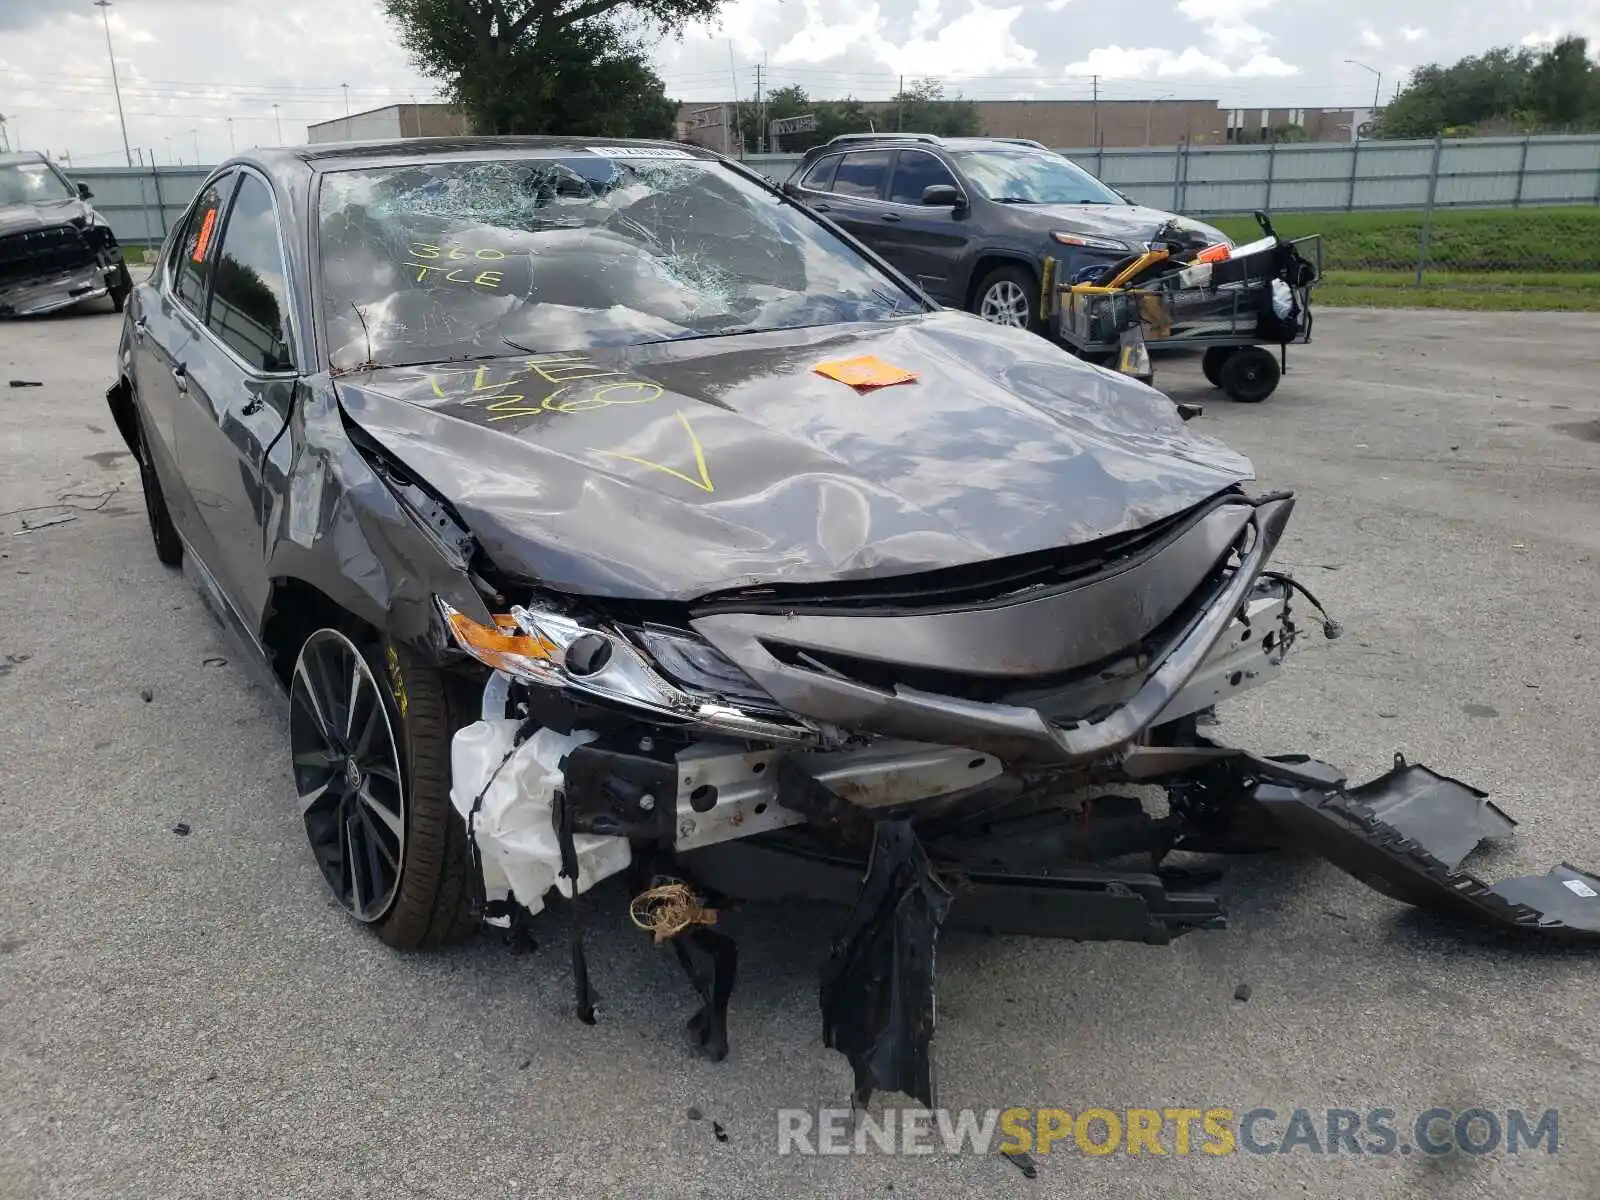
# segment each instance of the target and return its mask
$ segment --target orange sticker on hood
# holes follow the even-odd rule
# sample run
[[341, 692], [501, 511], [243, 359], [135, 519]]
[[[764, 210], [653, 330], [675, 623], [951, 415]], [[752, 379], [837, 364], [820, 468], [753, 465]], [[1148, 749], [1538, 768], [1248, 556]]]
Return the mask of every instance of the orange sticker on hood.
[[859, 392], [916, 381], [918, 374], [892, 365], [872, 355], [867, 355], [849, 359], [829, 361], [817, 365], [813, 368], [814, 372], [843, 383], [854, 388]]

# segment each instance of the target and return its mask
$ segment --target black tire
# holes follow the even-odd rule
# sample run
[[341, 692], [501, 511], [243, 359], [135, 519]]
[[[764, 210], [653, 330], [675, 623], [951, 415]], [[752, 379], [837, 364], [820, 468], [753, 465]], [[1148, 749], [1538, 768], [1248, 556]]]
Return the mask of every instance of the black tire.
[[137, 400], [130, 399], [137, 424], [137, 437], [136, 454], [149, 525], [158, 561], [169, 568], [182, 566], [184, 547], [170, 516], [148, 446], [143, 420], [138, 414]]
[[[1025, 329], [1037, 333], [1042, 332], [1043, 326], [1039, 316], [1039, 281], [1032, 271], [1020, 264], [1011, 264], [994, 269], [984, 276], [973, 293], [970, 311], [991, 322]], [[1020, 320], [997, 320], [1000, 309], [1015, 311], [1019, 303], [1021, 308]], [[994, 314], [986, 315], [986, 301], [996, 310]], [[1007, 288], [1016, 290], [1007, 293]]]
[[1231, 399], [1243, 403], [1259, 403], [1268, 398], [1276, 388], [1281, 376], [1278, 360], [1269, 350], [1258, 346], [1242, 347], [1224, 363], [1220, 371], [1220, 386]]
[[1222, 369], [1225, 364], [1237, 351], [1237, 347], [1214, 346], [1205, 350], [1202, 361], [1202, 371], [1208, 382], [1214, 387], [1222, 387]]
[[133, 282], [125, 261], [118, 264], [118, 280], [109, 290], [109, 295], [115, 312], [121, 314], [124, 310], [127, 299], [133, 289]]
[[[403, 645], [372, 636], [351, 623], [348, 627], [315, 629], [300, 647], [291, 681], [291, 754], [308, 837], [326, 879], [343, 906], [387, 944], [400, 950], [431, 949], [470, 940], [480, 924], [482, 888], [469, 853], [464, 825], [450, 798], [450, 743], [465, 714], [444, 675]], [[361, 675], [361, 687], [345, 693], [354, 697], [374, 688], [388, 720], [380, 722], [368, 703], [358, 706], [360, 727], [380, 730], [399, 766], [397, 789], [384, 788], [383, 806], [395, 828], [403, 829], [404, 842], [387, 849], [388, 864], [380, 880], [378, 859], [369, 852], [363, 889], [346, 892], [346, 843], [339, 841], [338, 858], [329, 857], [340, 823], [358, 824], [348, 809], [361, 807], [355, 791], [371, 800], [378, 792], [377, 780], [391, 774], [372, 765], [390, 760], [390, 750], [366, 759], [366, 737], [351, 738], [348, 722], [342, 739], [315, 736], [318, 717], [326, 713], [338, 724], [341, 679]], [[379, 837], [378, 824], [366, 819], [368, 840]], [[323, 696], [314, 706], [303, 702], [308, 689]], [[320, 795], [315, 807], [307, 800]]]
[[382, 649], [386, 698], [400, 715], [409, 804], [409, 860], [394, 910], [376, 931], [385, 944], [404, 949], [434, 948], [470, 941], [481, 925], [482, 884], [469, 851], [465, 824], [451, 801], [451, 746], [454, 733], [471, 720], [443, 674], [406, 647], [386, 640]]

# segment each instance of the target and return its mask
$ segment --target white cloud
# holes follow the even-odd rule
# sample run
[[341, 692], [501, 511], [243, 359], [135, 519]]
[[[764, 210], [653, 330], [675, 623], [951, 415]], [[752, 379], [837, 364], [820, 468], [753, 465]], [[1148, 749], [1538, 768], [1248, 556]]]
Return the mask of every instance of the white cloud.
[[872, 48], [877, 57], [898, 73], [922, 75], [970, 75], [1030, 67], [1036, 63], [1037, 53], [1018, 42], [1012, 31], [1012, 25], [1024, 10], [1021, 6], [1006, 8], [990, 8], [974, 2], [969, 11], [947, 24], [932, 37], [915, 37], [899, 47], [878, 39]]
[[1047, 0], [1045, 7], [1051, 12], [1059, 12], [1065, 9], [1072, 0]]
[[1427, 32], [1424, 28], [1407, 25], [1401, 27], [1399, 32], [1402, 38], [1408, 43], [1415, 43], [1425, 37]]
[[1243, 19], [1250, 13], [1264, 11], [1272, 7], [1276, 0], [1179, 0], [1177, 10], [1188, 18], [1204, 25], [1209, 39], [1214, 46], [1225, 55], [1248, 53], [1265, 45], [1270, 39], [1261, 28]]
[[938, 31], [942, 22], [942, 0], [917, 0], [916, 7], [911, 20], [911, 35], [914, 40]]
[[877, 3], [866, 5], [854, 21], [837, 24], [825, 23], [818, 0], [805, 0], [804, 8], [808, 18], [807, 25], [776, 50], [770, 58], [776, 64], [819, 63], [840, 55], [864, 42], [877, 39], [882, 21]]
[[1525, 48], [1536, 49], [1553, 45], [1563, 34], [1563, 29], [1559, 26], [1552, 25], [1548, 30], [1530, 32], [1520, 40], [1520, 45]]
[[1267, 54], [1257, 54], [1233, 73], [1239, 77], [1285, 77], [1299, 74], [1299, 68], [1273, 55]]
[[1369, 48], [1380, 49], [1384, 46], [1384, 40], [1370, 25], [1362, 24], [1359, 33], [1359, 39], [1362, 45]]
[[791, 37], [770, 56], [774, 64], [821, 63], [863, 48], [892, 72], [909, 76], [957, 77], [996, 73], [1034, 66], [1037, 55], [1018, 41], [1010, 28], [1023, 11], [1023, 7], [991, 8], [973, 1], [968, 10], [939, 28], [937, 13], [930, 16], [923, 0], [915, 15], [909, 39], [899, 45], [882, 35], [886, 22], [877, 2], [866, 5], [852, 21], [829, 23], [824, 18], [818, 0], [805, 0], [806, 26]]
[[1094, 49], [1086, 58], [1070, 64], [1064, 70], [1068, 76], [1098, 75], [1104, 78], [1164, 78], [1221, 79], [1246, 75], [1293, 74], [1295, 69], [1270, 56], [1257, 55], [1241, 68], [1234, 68], [1222, 60], [1192, 46], [1178, 52], [1159, 47], [1126, 48], [1111, 46]]

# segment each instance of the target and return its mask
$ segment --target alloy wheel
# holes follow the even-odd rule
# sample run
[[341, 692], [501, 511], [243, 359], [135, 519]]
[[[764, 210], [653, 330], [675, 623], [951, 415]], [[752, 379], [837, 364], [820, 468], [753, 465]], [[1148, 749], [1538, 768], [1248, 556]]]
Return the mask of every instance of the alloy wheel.
[[985, 320], [996, 324], [1019, 328], [1027, 328], [1030, 319], [1028, 299], [1022, 288], [1013, 280], [1001, 279], [990, 287], [984, 295], [980, 305], [979, 315]]
[[382, 919], [395, 901], [404, 860], [406, 837], [406, 801], [397, 742], [386, 698], [364, 655], [348, 638], [333, 629], [320, 629], [305, 642], [296, 663], [290, 687], [290, 737], [295, 783], [306, 833], [321, 871], [343, 907], [358, 920], [369, 923]]

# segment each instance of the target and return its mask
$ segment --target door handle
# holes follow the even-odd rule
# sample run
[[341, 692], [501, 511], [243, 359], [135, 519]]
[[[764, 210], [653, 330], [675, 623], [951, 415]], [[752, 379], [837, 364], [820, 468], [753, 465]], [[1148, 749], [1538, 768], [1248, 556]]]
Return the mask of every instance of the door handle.
[[141, 317], [133, 323], [132, 328], [134, 335], [136, 339], [142, 339], [147, 330], [147, 320]]
[[890, 223], [898, 223], [902, 220], [901, 216], [895, 213], [885, 213], [881, 215], [881, 220]]
[[172, 367], [171, 371], [178, 393], [187, 394], [188, 388], [186, 364], [181, 362]]
[[819, 212], [827, 212], [831, 211], [831, 207], [827, 204], [823, 203], [817, 203], [812, 205], [813, 210]]

